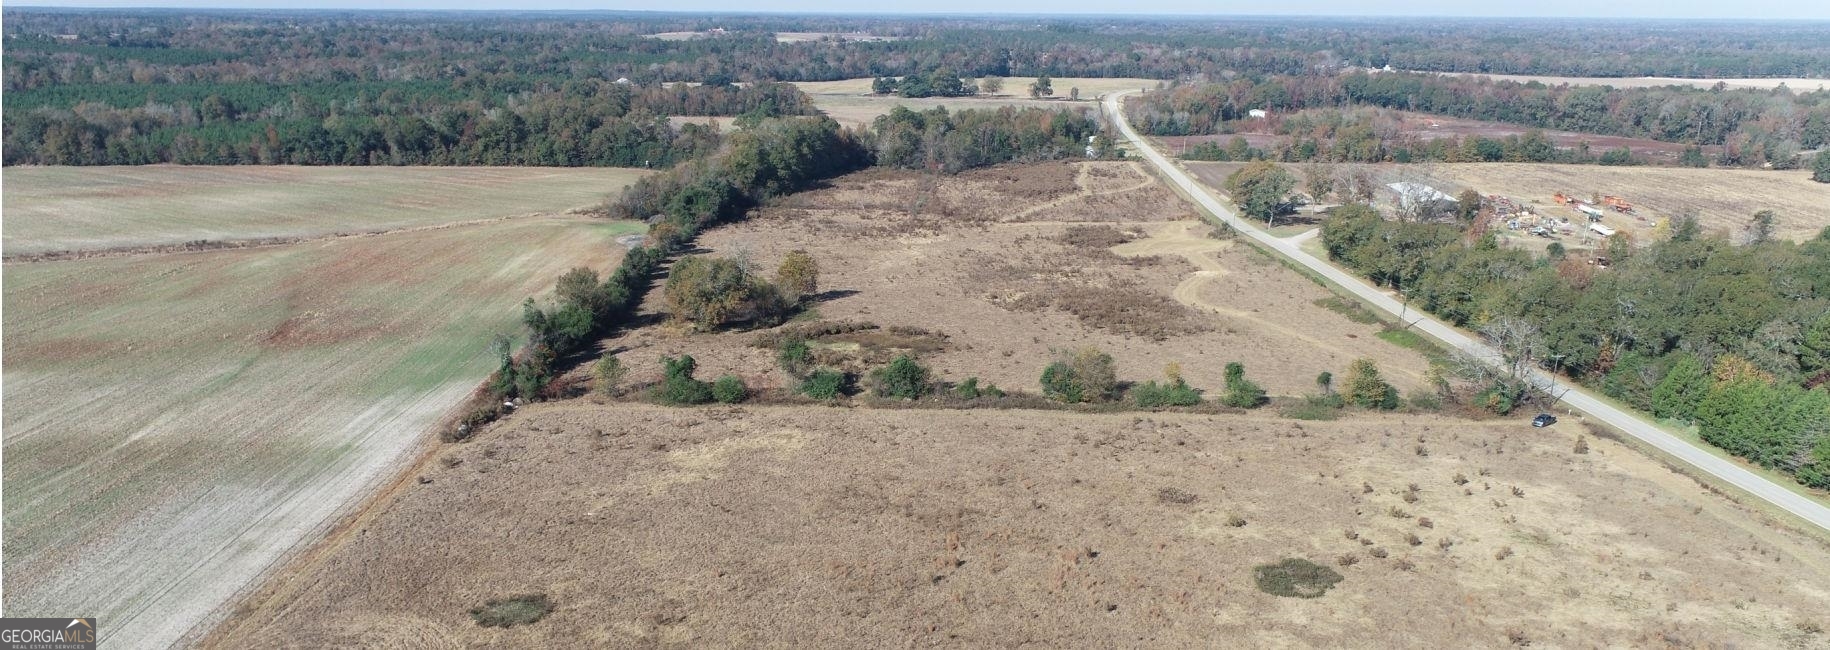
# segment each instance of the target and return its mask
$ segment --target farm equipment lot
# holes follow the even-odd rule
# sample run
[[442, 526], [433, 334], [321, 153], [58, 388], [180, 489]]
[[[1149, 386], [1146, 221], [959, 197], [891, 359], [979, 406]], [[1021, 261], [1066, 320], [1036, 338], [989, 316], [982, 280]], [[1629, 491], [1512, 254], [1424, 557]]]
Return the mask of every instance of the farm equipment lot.
[[[104, 641], [122, 647], [164, 646], [180, 638], [301, 540], [309, 539], [372, 483], [391, 473], [436, 421], [492, 370], [491, 339], [518, 330], [519, 298], [538, 294], [572, 265], [608, 269], [619, 257], [615, 236], [640, 231], [639, 225], [552, 214], [263, 247], [6, 264], [5, 271], [5, 602], [9, 615], [55, 615], [80, 610], [105, 619]], [[516, 214], [570, 208], [586, 193], [548, 195], [536, 182], [518, 190]], [[231, 194], [275, 193], [274, 202], [324, 200], [325, 186], [259, 186], [229, 190]], [[348, 205], [322, 216], [331, 223], [361, 225], [363, 205]], [[421, 224], [470, 216], [441, 209], [398, 218]], [[385, 183], [405, 191], [424, 170], [411, 170]], [[156, 229], [142, 224], [133, 230], [135, 240], [156, 239]], [[72, 233], [72, 237], [107, 241], [121, 233]], [[250, 231], [268, 227], [267, 214], [256, 211]], [[401, 170], [377, 167], [360, 173], [384, 178]], [[209, 168], [186, 168], [182, 175], [205, 178]], [[236, 224], [219, 214], [217, 228], [234, 230]], [[235, 182], [221, 179], [204, 185], [221, 190]], [[8, 204], [16, 175], [8, 170]]]
[[[1798, 241], [1813, 238], [1830, 223], [1830, 189], [1811, 181], [1809, 170], [1778, 171], [1524, 163], [1440, 163], [1416, 166], [1339, 164], [1331, 165], [1339, 172], [1366, 168], [1380, 184], [1399, 178], [1422, 180], [1451, 195], [1470, 188], [1484, 195], [1503, 195], [1546, 216], [1567, 218], [1580, 225], [1587, 221], [1576, 209], [1558, 205], [1552, 198], [1563, 191], [1586, 203], [1595, 195], [1623, 197], [1635, 207], [1635, 216], [1607, 210], [1602, 222], [1641, 240], [1650, 236], [1653, 222], [1692, 210], [1705, 230], [1740, 231], [1758, 210], [1771, 209], [1778, 215], [1776, 235]], [[1220, 192], [1227, 176], [1245, 163], [1185, 162], [1184, 166], [1204, 183]], [[1302, 164], [1287, 164], [1283, 167], [1299, 177], [1305, 172]], [[1388, 202], [1392, 197], [1383, 191], [1378, 198]]]
[[1648, 236], [1651, 221], [1694, 210], [1705, 230], [1723, 229], [1734, 233], [1744, 227], [1755, 212], [1768, 208], [1778, 214], [1777, 236], [1801, 241], [1816, 236], [1830, 221], [1830, 188], [1811, 181], [1809, 170], [1775, 171], [1731, 169], [1701, 169], [1519, 163], [1439, 164], [1433, 169], [1456, 190], [1472, 187], [1483, 194], [1500, 194], [1539, 204], [1548, 212], [1576, 214], [1567, 210], [1559, 212], [1550, 198], [1557, 192], [1569, 192], [1585, 202], [1594, 194], [1615, 195], [1631, 200], [1639, 214], [1648, 218], [1643, 228], [1636, 219], [1609, 211], [1606, 221], [1640, 238]]

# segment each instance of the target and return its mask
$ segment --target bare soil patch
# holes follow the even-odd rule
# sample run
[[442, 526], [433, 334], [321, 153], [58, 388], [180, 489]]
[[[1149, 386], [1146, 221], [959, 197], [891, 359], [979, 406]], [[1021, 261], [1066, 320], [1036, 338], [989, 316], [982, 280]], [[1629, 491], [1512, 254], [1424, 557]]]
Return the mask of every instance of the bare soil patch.
[[[1520, 421], [1478, 423], [1431, 417], [1389, 416], [1320, 423], [1237, 416], [925, 411], [775, 407], [681, 409], [574, 402], [531, 406], [415, 470], [417, 477], [322, 557], [270, 585], [212, 637], [205, 647], [395, 645], [423, 647], [638, 646], [1198, 646], [1375, 647], [1543, 645], [1804, 647], [1822, 644], [1830, 580], [1823, 543], [1784, 530], [1607, 440], [1594, 440], [1589, 454], [1573, 454], [1574, 429], [1532, 430]], [[1260, 590], [1257, 567], [1305, 559], [1342, 577], [1317, 598], [1280, 597]], [[493, 600], [528, 592], [549, 597], [554, 610], [538, 623], [505, 628], [479, 626], [468, 612]], [[1297, 595], [1316, 595], [1323, 572], [1306, 568]]]

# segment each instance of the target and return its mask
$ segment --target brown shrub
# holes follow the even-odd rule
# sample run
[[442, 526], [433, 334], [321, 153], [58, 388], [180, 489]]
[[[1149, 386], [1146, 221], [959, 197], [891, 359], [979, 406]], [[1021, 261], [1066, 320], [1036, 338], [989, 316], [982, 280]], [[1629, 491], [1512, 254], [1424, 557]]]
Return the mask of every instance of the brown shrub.
[[1074, 315], [1085, 324], [1117, 333], [1160, 341], [1173, 336], [1208, 330], [1209, 326], [1187, 307], [1149, 288], [1130, 282], [1108, 287], [1082, 286], [1062, 287], [1053, 297], [1052, 304], [1055, 308]]
[[1056, 237], [1056, 241], [1069, 246], [1104, 250], [1131, 241], [1131, 235], [1114, 227], [1091, 225], [1076, 225], [1068, 228]]
[[1157, 497], [1160, 502], [1178, 504], [1190, 504], [1195, 502], [1200, 498], [1196, 495], [1176, 488], [1164, 488], [1158, 491]]

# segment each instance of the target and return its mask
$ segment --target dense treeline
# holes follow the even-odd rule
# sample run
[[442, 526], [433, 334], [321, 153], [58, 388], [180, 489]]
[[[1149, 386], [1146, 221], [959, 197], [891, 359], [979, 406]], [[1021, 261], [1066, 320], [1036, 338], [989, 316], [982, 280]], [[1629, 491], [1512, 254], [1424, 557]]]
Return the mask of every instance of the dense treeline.
[[1381, 107], [1543, 128], [1703, 145], [1725, 145], [1725, 164], [1746, 164], [1793, 159], [1799, 152], [1830, 144], [1830, 91], [1807, 92], [1710, 89], [1675, 86], [1655, 88], [1616, 88], [1604, 86], [1547, 86], [1542, 84], [1423, 74], [1359, 72], [1338, 76], [1276, 77], [1219, 84], [1182, 85], [1146, 95], [1127, 104], [1134, 123], [1156, 136], [1227, 133], [1253, 109], [1292, 111], [1311, 108]]
[[[1203, 20], [931, 18], [626, 14], [7, 10], [5, 16], [4, 86], [6, 163], [78, 164], [161, 162], [230, 163], [664, 165], [704, 151], [705, 134], [666, 134], [651, 116], [809, 113], [805, 100], [782, 91], [745, 94], [728, 83], [901, 77], [909, 96], [966, 94], [961, 78], [1033, 75], [1227, 80], [1223, 94], [1168, 99], [1144, 121], [1155, 134], [1212, 133], [1248, 104], [1280, 109], [1367, 104], [1571, 130], [1726, 145], [1729, 164], [1761, 164], [1830, 140], [1826, 93], [1767, 95], [1744, 91], [1550, 89], [1394, 74], [1343, 73], [1388, 65], [1498, 73], [1830, 76], [1830, 27], [1662, 23], [1657, 30], [1545, 21], [1540, 29], [1497, 29], [1492, 21], [1291, 19]], [[777, 40], [775, 32], [863, 32], [893, 39]], [[677, 97], [655, 96], [664, 82], [704, 82], [713, 90]], [[661, 40], [650, 33], [708, 30], [700, 37]], [[1683, 42], [1682, 56], [1656, 48]]]
[[857, 136], [826, 117], [768, 119], [733, 134], [716, 154], [691, 161], [666, 172], [644, 178], [609, 206], [614, 217], [653, 219], [645, 243], [628, 251], [617, 271], [602, 281], [589, 269], [574, 269], [559, 280], [555, 290], [555, 304], [543, 308], [530, 299], [524, 306], [524, 320], [530, 332], [527, 347], [516, 356], [502, 348], [502, 365], [490, 382], [497, 397], [540, 398], [554, 375], [559, 361], [581, 350], [599, 334], [627, 322], [652, 284], [655, 275], [668, 258], [684, 249], [702, 229], [741, 217], [747, 210], [768, 199], [802, 189], [816, 181], [868, 166], [870, 152]]
[[1766, 466], [1782, 469], [1819, 488], [1830, 485], [1830, 229], [1804, 244], [1770, 238], [1770, 214], [1755, 219], [1732, 246], [1727, 236], [1703, 234], [1692, 219], [1676, 218], [1667, 238], [1639, 249], [1619, 239], [1606, 248], [1613, 265], [1605, 268], [1577, 259], [1533, 259], [1522, 251], [1499, 248], [1489, 234], [1471, 242], [1457, 225], [1387, 221], [1370, 208], [1350, 205], [1325, 221], [1322, 237], [1330, 257], [1361, 272], [1379, 284], [1401, 290], [1411, 303], [1460, 326], [1482, 327], [1497, 322], [1525, 323], [1510, 330], [1524, 349], [1546, 369], [1560, 370], [1633, 406], [1663, 417], [1697, 423], [1703, 439]]
[[[897, 106], [891, 113], [878, 117], [873, 124], [873, 138], [877, 165], [909, 169], [940, 169], [948, 173], [1007, 162], [1030, 162], [1085, 155], [1088, 138], [1100, 134], [1100, 126], [1086, 110], [1001, 107], [997, 109], [948, 112], [943, 106], [920, 112]], [[1106, 154], [1113, 139], [1102, 138], [1094, 145], [1096, 157]]]
[[10, 93], [5, 117], [5, 163], [82, 165], [172, 163], [192, 164], [507, 165], [665, 167], [715, 148], [719, 133], [704, 124], [669, 125], [666, 115], [747, 115], [755, 117], [812, 113], [807, 97], [785, 84], [648, 87], [598, 80], [581, 80], [504, 94], [427, 84], [381, 89], [340, 84], [290, 87], [230, 86], [164, 86], [145, 91], [140, 103], [117, 106], [104, 103], [116, 99], [105, 93], [66, 110], [49, 107], [15, 108]]
[[[1810, 24], [1458, 19], [1227, 18], [1223, 19], [1059, 17], [1039, 21], [1031, 17], [734, 16], [639, 13], [472, 13], [225, 11], [206, 12], [11, 10], [5, 12], [8, 91], [72, 83], [302, 82], [307, 81], [450, 79], [481, 71], [555, 77], [627, 77], [640, 80], [824, 80], [909, 74], [948, 66], [965, 76], [1018, 75], [1173, 78], [1195, 76], [1329, 73], [1349, 67], [1575, 76], [1830, 77], [1830, 26]], [[901, 39], [887, 42], [836, 40], [777, 42], [775, 32], [864, 33]], [[714, 39], [658, 40], [644, 34], [722, 30]]]
[[[1647, 158], [1623, 147], [1598, 152], [1583, 142], [1574, 147], [1562, 147], [1539, 129], [1531, 129], [1522, 134], [1497, 137], [1474, 136], [1427, 137], [1407, 129], [1401, 116], [1388, 109], [1361, 108], [1357, 109], [1315, 109], [1261, 119], [1256, 128], [1268, 123], [1278, 139], [1267, 147], [1253, 147], [1239, 134], [1224, 142], [1204, 142], [1185, 148], [1181, 155], [1183, 159], [1212, 161], [1351, 162], [1533, 162], [1620, 165], [1642, 164]], [[1712, 162], [1701, 147], [1692, 145], [1670, 161], [1683, 166], [1706, 167]], [[1783, 150], [1760, 151], [1757, 161], [1775, 157], [1774, 167], [1788, 167], [1799, 163], [1796, 153], [1782, 159]], [[1716, 162], [1728, 164], [1728, 159], [1718, 156]]]

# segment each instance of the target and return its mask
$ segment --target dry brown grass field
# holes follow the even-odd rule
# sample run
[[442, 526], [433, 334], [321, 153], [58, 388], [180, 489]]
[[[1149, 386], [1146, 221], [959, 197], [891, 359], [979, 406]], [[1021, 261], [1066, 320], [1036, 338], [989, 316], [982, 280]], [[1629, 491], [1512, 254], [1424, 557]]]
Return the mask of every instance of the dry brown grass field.
[[[811, 97], [818, 108], [844, 125], [866, 124], [900, 105], [915, 110], [926, 110], [941, 106], [954, 110], [997, 107], [1001, 106], [1099, 109], [1094, 100], [1100, 94], [1114, 91], [1153, 88], [1159, 83], [1155, 80], [1127, 78], [1054, 78], [1051, 83], [1055, 93], [1052, 98], [1029, 99], [1027, 88], [1035, 79], [1031, 77], [1007, 77], [1001, 94], [990, 96], [976, 96], [952, 98], [904, 98], [888, 95], [872, 95], [871, 78], [824, 82], [798, 82], [794, 84]], [[1081, 100], [1076, 102], [1068, 99], [1070, 88], [1079, 87]]]
[[[1004, 387], [1035, 391], [1039, 374], [1052, 350], [1097, 345], [1117, 358], [1122, 380], [1160, 379], [1165, 364], [1178, 362], [1191, 385], [1218, 390], [1227, 362], [1237, 361], [1274, 395], [1298, 395], [1312, 390], [1319, 371], [1341, 372], [1355, 357], [1370, 356], [1406, 391], [1421, 385], [1425, 364], [1416, 354], [1376, 338], [1379, 326], [1354, 323], [1314, 303], [1333, 294], [1240, 243], [1212, 238], [1186, 205], [1134, 164], [1106, 162], [999, 167], [941, 179], [908, 172], [871, 171], [845, 178], [829, 188], [796, 195], [745, 220], [703, 234], [699, 245], [716, 254], [745, 254], [767, 269], [790, 250], [805, 249], [821, 262], [824, 297], [816, 306], [820, 319], [925, 328], [947, 336], [954, 343], [923, 356], [946, 380], [976, 376]], [[737, 331], [680, 338], [664, 328], [642, 328], [605, 343], [623, 352], [637, 373], [659, 374], [658, 357], [667, 354], [693, 353], [707, 378], [734, 371], [760, 386], [785, 386], [790, 380], [775, 368], [772, 351], [751, 346], [754, 334]]]
[[9, 167], [4, 174], [5, 255], [180, 244], [197, 240], [234, 240], [276, 238], [306, 238], [345, 233], [362, 233], [590, 207], [639, 178], [643, 171], [611, 168], [582, 168], [189, 166], [157, 165], [130, 167]]
[[[5, 264], [5, 603], [9, 616], [52, 616], [80, 610], [104, 618], [103, 641], [114, 647], [162, 647], [179, 639], [301, 541], [314, 538], [336, 515], [409, 457], [431, 426], [493, 369], [491, 338], [519, 331], [519, 299], [545, 291], [557, 275], [578, 264], [610, 269], [620, 257], [614, 238], [642, 227], [552, 213], [264, 247]], [[569, 208], [573, 197], [522, 194], [513, 214]], [[363, 225], [365, 204], [349, 204], [320, 215], [327, 221]], [[408, 222], [456, 218], [442, 208]], [[267, 214], [254, 213], [250, 230], [267, 227]], [[268, 187], [256, 189], [284, 198], [287, 189]], [[296, 191], [315, 194], [329, 189], [309, 185]], [[232, 178], [243, 170], [214, 168]], [[219, 190], [232, 182], [199, 183]], [[107, 180], [119, 170], [94, 170]], [[183, 197], [158, 197], [175, 206]]]
[[689, 123], [702, 125], [711, 124], [716, 126], [723, 132], [729, 132], [735, 129], [736, 117], [722, 116], [671, 116], [667, 119], [673, 127], [678, 128]]
[[[333, 535], [246, 599], [204, 645], [425, 647], [866, 645], [1445, 646], [1822, 645], [1830, 547], [1785, 529], [1611, 441], [1586, 435], [1587, 453], [1575, 452], [1580, 423], [1533, 430], [1520, 419], [1472, 421], [1432, 414], [1354, 415], [1333, 423], [1286, 420], [1275, 409], [1203, 414], [761, 406], [672, 409], [639, 404], [636, 394], [537, 404], [486, 428], [471, 442], [441, 446]], [[884, 349], [913, 349], [947, 381], [971, 377], [1031, 392], [1052, 348], [1095, 345], [1115, 355], [1122, 380], [1156, 379], [1172, 360], [1195, 387], [1216, 388], [1230, 359], [1280, 397], [1312, 392], [1314, 374], [1371, 355], [1406, 392], [1419, 387], [1423, 360], [1315, 303], [1326, 291], [1241, 245], [1208, 237], [1179, 200], [1127, 162], [1006, 166], [944, 179], [880, 169], [841, 179], [701, 236], [708, 252], [743, 256], [766, 269], [792, 248], [809, 249], [824, 267], [815, 313], [780, 328], [868, 322], [881, 328], [819, 339], [817, 355], [855, 371]], [[733, 372], [761, 391], [788, 385], [759, 339], [780, 329], [688, 335], [664, 322], [660, 300], [651, 294], [643, 326], [607, 339], [640, 385], [659, 379], [659, 355], [694, 354], [705, 379]], [[1288, 557], [1303, 557], [1339, 570], [1346, 580], [1316, 601], [1272, 597], [1253, 587], [1252, 568]], [[467, 613], [487, 600], [544, 593], [557, 607], [548, 620], [507, 630], [476, 626]]]
[[[469, 443], [444, 447], [334, 542], [267, 587], [209, 640], [205, 647], [702, 647], [706, 646], [1383, 647], [1822, 647], [1830, 597], [1830, 547], [1784, 529], [1611, 441], [1588, 438], [1589, 453], [1575, 454], [1577, 426], [1535, 430], [1518, 421], [1469, 422], [1436, 416], [1370, 416], [1321, 424], [1254, 415], [1128, 414], [769, 407], [679, 409], [573, 401], [533, 406], [497, 424]], [[1280, 598], [1254, 588], [1254, 566], [1302, 557], [1338, 571], [1345, 579], [1318, 599]], [[466, 612], [492, 598], [544, 593], [556, 608], [544, 621], [506, 629], [478, 627]]]

